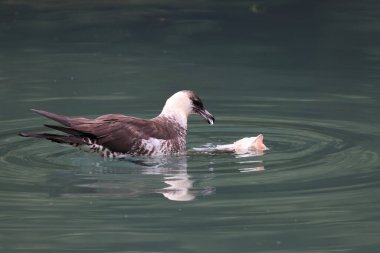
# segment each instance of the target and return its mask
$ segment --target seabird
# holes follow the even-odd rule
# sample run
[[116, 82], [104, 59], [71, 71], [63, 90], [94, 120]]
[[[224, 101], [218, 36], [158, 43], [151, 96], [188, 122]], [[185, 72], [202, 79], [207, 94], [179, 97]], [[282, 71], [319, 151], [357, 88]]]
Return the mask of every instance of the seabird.
[[94, 119], [62, 116], [46, 111], [31, 109], [34, 112], [60, 123], [62, 125], [43, 125], [67, 134], [67, 135], [35, 132], [25, 132], [19, 133], [19, 136], [41, 138], [63, 144], [68, 144], [86, 151], [99, 153], [101, 156], [109, 158], [122, 158], [128, 156], [151, 156], [175, 154], [185, 151], [186, 145], [187, 123], [187, 119], [190, 114], [198, 114], [208, 121], [208, 123], [212, 125], [216, 119], [205, 109], [201, 100], [193, 91], [188, 90], [184, 90], [176, 93], [167, 100], [161, 112], [157, 117], [150, 119], [144, 119], [118, 114], [110, 114], [101, 116]]

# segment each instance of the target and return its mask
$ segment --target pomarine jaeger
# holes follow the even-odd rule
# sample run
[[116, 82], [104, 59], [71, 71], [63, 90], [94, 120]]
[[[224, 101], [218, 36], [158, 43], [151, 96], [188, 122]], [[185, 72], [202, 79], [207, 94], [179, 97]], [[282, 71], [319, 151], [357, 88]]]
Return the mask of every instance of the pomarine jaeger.
[[109, 158], [122, 158], [128, 156], [151, 156], [175, 154], [185, 151], [186, 145], [187, 123], [187, 119], [190, 114], [198, 114], [208, 121], [208, 123], [212, 125], [216, 119], [205, 109], [201, 100], [193, 91], [188, 90], [184, 90], [176, 93], [167, 100], [161, 112], [157, 117], [150, 119], [144, 119], [118, 114], [108, 114], [92, 119], [77, 117], [70, 117], [59, 115], [45, 111], [32, 109], [32, 111], [59, 123], [62, 125], [51, 125], [45, 124], [44, 126], [63, 132], [66, 135], [41, 132], [20, 132], [19, 136], [28, 137], [43, 138], [57, 143], [68, 144], [86, 151], [99, 153], [101, 156]]

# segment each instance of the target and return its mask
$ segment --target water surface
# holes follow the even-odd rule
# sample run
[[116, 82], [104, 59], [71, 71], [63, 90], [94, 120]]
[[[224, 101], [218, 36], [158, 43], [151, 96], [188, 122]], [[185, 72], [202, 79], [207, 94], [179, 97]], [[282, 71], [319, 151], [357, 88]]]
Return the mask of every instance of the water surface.
[[[190, 1], [67, 1], [60, 3], [53, 1], [31, 2], [18, 0], [0, 2], [0, 235], [0, 252], [377, 252], [379, 248], [380, 166], [380, 99], [379, 73], [380, 67], [379, 4], [374, 1], [281, 1]], [[108, 160], [49, 142], [18, 137], [16, 133], [23, 130], [43, 130], [42, 125], [51, 122], [29, 112], [30, 107], [67, 115], [93, 117], [108, 113], [121, 113], [147, 118], [159, 113], [166, 98], [180, 89], [193, 89], [203, 98], [206, 108], [216, 116], [216, 124], [210, 127], [198, 117], [192, 116], [189, 123], [188, 148], [230, 143], [244, 137], [262, 133], [270, 150], [259, 156], [189, 152], [183, 155], [155, 159], [137, 158], [122, 161]]]

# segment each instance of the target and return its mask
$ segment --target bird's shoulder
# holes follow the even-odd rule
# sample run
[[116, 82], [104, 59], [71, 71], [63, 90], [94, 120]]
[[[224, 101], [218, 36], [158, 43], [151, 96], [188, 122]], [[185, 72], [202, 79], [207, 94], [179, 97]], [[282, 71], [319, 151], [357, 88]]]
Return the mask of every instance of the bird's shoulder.
[[172, 121], [158, 118], [148, 119], [139, 118], [120, 114], [106, 114], [108, 115], [103, 115], [96, 118], [91, 122], [86, 122], [75, 127], [99, 137], [112, 136], [113, 138], [146, 139], [153, 138], [166, 140], [176, 138], [177, 134], [176, 130], [180, 129], [177, 123]]

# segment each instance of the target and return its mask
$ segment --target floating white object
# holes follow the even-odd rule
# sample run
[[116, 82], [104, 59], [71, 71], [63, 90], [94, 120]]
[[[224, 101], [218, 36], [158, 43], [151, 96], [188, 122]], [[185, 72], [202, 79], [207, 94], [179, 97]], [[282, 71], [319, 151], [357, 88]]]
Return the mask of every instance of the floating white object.
[[214, 147], [196, 148], [194, 148], [194, 150], [199, 151], [220, 151], [233, 152], [238, 154], [242, 154], [252, 152], [262, 153], [262, 151], [267, 150], [269, 150], [268, 149], [263, 142], [264, 136], [261, 134], [257, 135], [259, 136], [253, 137], [247, 137], [240, 139], [237, 141], [231, 144], [222, 145], [218, 145]]
[[234, 151], [238, 153], [244, 153], [250, 151], [261, 151], [268, 150], [268, 149], [263, 142], [264, 136], [261, 134], [257, 135], [259, 136], [253, 137], [246, 137], [241, 139], [237, 141], [232, 144], [224, 145], [220, 145], [216, 146], [216, 149], [219, 150]]

